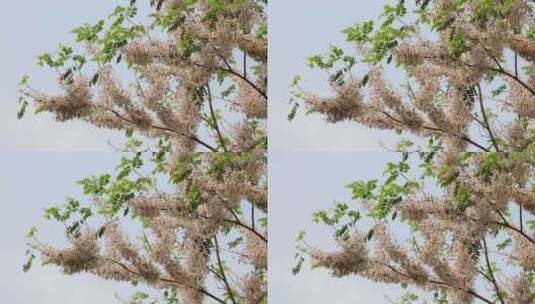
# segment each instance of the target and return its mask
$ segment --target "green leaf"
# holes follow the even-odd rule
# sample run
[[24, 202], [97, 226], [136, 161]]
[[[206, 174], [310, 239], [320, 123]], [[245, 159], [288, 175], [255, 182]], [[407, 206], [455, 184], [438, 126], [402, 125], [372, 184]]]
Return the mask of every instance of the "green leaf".
[[369, 78], [369, 74], [366, 74], [363, 78], [361, 82], [361, 84], [363, 87], [366, 86], [367, 82], [368, 84]]
[[19, 111], [17, 113], [17, 119], [22, 119], [26, 112], [28, 105], [29, 105], [27, 101], [21, 97], [19, 97], [19, 101], [20, 107]]
[[28, 232], [26, 236], [28, 238], [33, 238], [37, 232], [37, 228], [35, 227], [31, 227]]
[[294, 119], [297, 113], [298, 107], [299, 109], [299, 104], [294, 102], [289, 113], [287, 117], [288, 120], [291, 121]]

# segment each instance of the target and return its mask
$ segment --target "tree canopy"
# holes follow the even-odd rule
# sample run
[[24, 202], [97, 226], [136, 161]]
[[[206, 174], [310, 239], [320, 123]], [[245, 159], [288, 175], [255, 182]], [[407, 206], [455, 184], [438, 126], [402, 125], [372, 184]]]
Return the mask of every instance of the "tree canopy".
[[[77, 46], [60, 45], [57, 52], [39, 55], [38, 64], [56, 71], [62, 94], [50, 94], [32, 87], [26, 75], [21, 82], [21, 119], [29, 108], [52, 115], [59, 122], [79, 120], [95, 127], [123, 131], [127, 142], [114, 150], [123, 155], [114, 172], [89, 177], [78, 181], [87, 198], [67, 198], [65, 203], [48, 207], [44, 217], [65, 224], [68, 247], [60, 247], [37, 238], [37, 229], [32, 228], [29, 234], [29, 261], [24, 267], [27, 271], [35, 258], [62, 269], [65, 274], [88, 273], [110, 280], [123, 281], [161, 292], [161, 303], [265, 303], [267, 290], [267, 131], [267, 33], [266, 2], [253, 0], [151, 0], [149, 14], [141, 14], [136, 0], [120, 5], [107, 17], [92, 24], [84, 24], [72, 30]], [[142, 290], [130, 298], [129, 303], [156, 303]]]
[[[352, 181], [348, 186], [356, 203], [336, 203], [332, 210], [318, 211], [313, 220], [332, 228], [339, 246], [337, 250], [326, 250], [307, 243], [303, 233], [299, 237], [297, 273], [306, 257], [310, 257], [314, 266], [330, 269], [334, 276], [358, 275], [374, 281], [398, 285], [410, 289], [399, 303], [533, 303], [535, 299], [535, 192], [533, 183], [535, 142], [535, 33], [534, 2], [526, 0], [431, 0], [410, 2], [401, 0], [386, 6], [379, 20], [359, 23], [343, 31], [347, 41], [356, 48], [357, 56], [345, 47], [333, 46], [329, 53], [310, 57], [310, 66], [328, 72], [333, 94], [329, 97], [321, 97], [300, 87], [298, 78], [293, 82], [292, 110], [289, 117], [293, 118], [302, 104], [312, 113], [320, 114], [329, 122], [351, 121], [367, 127], [398, 132], [400, 140], [391, 150], [400, 153], [400, 161], [388, 163], [381, 179]], [[404, 75], [400, 79], [392, 75], [397, 73]]]

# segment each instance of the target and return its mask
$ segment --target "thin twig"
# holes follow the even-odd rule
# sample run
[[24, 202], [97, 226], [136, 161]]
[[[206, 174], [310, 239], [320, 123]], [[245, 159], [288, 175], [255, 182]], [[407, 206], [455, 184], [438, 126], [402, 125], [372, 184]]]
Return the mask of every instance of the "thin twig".
[[[213, 294], [209, 292], [205, 289], [200, 287], [197, 287], [189, 286], [185, 284], [172, 279], [159, 277], [161, 278], [157, 279], [163, 282], [174, 284], [178, 286], [181, 286], [197, 290], [198, 291], [211, 298], [217, 302], [221, 304], [226, 304], [226, 302]], [[134, 275], [142, 277], [141, 276], [141, 274], [132, 270], [122, 263], [118, 261], [114, 260], [110, 261], [118, 265], [126, 271]]]
[[[464, 134], [461, 134], [461, 139], [468, 142], [473, 145], [486, 152], [489, 152], [489, 149], [486, 148], [474, 141]], [[381, 113], [388, 117], [390, 119], [400, 124], [408, 125], [403, 121], [398, 119], [397, 119], [387, 112], [385, 111], [381, 111]], [[443, 130], [438, 128], [427, 126], [424, 125], [423, 128], [427, 130], [441, 133], [445, 134], [447, 133]]]
[[484, 121], [485, 127], [488, 133], [492, 143], [497, 152], [500, 153], [500, 150], [494, 135], [485, 110], [482, 92], [480, 84], [477, 84], [478, 93], [479, 97], [479, 102], [482, 115]]
[[[428, 280], [428, 282], [435, 285], [444, 286], [451, 288], [457, 289], [464, 292], [472, 295], [486, 303], [491, 304], [493, 304], [493, 302], [480, 295], [477, 293], [472, 289], [467, 289], [449, 284], [445, 282], [434, 280]], [[407, 279], [411, 279], [409, 275], [405, 274], [398, 270], [394, 267], [388, 264], [384, 264], [384, 265], [395, 273]]]
[[211, 91], [210, 86], [209, 84], [206, 85], [207, 91], [209, 108], [210, 112], [217, 135], [218, 135], [221, 146], [226, 153], [227, 151], [226, 144], [219, 127], [216, 115], [214, 110], [213, 103], [212, 95]]
[[[184, 136], [200, 144], [213, 152], [217, 152], [217, 149], [213, 147], [207, 143], [198, 138], [195, 134], [190, 134], [180, 133], [175, 130], [166, 127], [151, 125], [150, 128], [165, 131]], [[103, 108], [109, 111], [114, 114], [114, 115], [120, 119], [125, 121], [131, 124], [135, 124], [133, 121], [121, 115], [120, 113], [113, 109], [107, 107], [101, 106]]]
[[217, 260], [219, 269], [221, 274], [221, 279], [222, 279], [224, 283], [232, 303], [236, 304], [237, 303], [234, 297], [234, 294], [231, 288], [226, 275], [225, 272], [222, 262], [218, 240], [216, 234], [214, 237], [216, 256]]
[[486, 264], [489, 275], [491, 280], [490, 280], [494, 287], [497, 297], [501, 304], [505, 304], [504, 300], [499, 287], [490, 262], [490, 258], [489, 257], [487, 244], [485, 238], [483, 238], [482, 241], [483, 245]]

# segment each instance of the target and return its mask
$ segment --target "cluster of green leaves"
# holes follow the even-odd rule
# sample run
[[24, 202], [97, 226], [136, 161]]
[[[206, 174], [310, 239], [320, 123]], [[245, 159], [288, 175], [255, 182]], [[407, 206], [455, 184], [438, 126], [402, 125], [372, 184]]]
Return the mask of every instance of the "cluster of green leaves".
[[64, 223], [71, 218], [71, 215], [78, 214], [80, 219], [76, 221], [67, 227], [67, 234], [73, 234], [78, 235], [79, 233], [80, 225], [84, 223], [93, 213], [91, 209], [87, 207], [82, 207], [80, 201], [73, 198], [68, 197], [65, 203], [58, 206], [49, 207], [45, 209], [44, 217], [49, 220], [52, 219]]
[[426, 145], [422, 147], [415, 147], [414, 143], [410, 140], [406, 139], [401, 139], [396, 145], [396, 151], [404, 155], [411, 154], [415, 154], [419, 161], [418, 167], [422, 170], [421, 180], [424, 180], [429, 177], [436, 177], [436, 174], [434, 166], [434, 162], [435, 158], [438, 154], [443, 148], [442, 144], [443, 142], [441, 138], [435, 136], [431, 136], [428, 140]]
[[[147, 33], [147, 28], [143, 25], [134, 23], [133, 19], [138, 13], [136, 1], [131, 0], [127, 6], [117, 6], [111, 14], [106, 19], [100, 20], [94, 24], [87, 23], [77, 27], [72, 30], [76, 42], [87, 42], [97, 47], [99, 51], [91, 58], [87, 58], [85, 54], [75, 52], [74, 47], [64, 44], [60, 44], [56, 51], [40, 54], [37, 59], [37, 64], [42, 67], [49, 67], [61, 74], [60, 79], [67, 83], [71, 83], [75, 72], [81, 70], [86, 64], [90, 60], [98, 64], [109, 63], [113, 60], [117, 63], [121, 62], [122, 57], [120, 53], [120, 49], [133, 39]], [[21, 109], [18, 114], [19, 120], [24, 115], [28, 102], [21, 99]], [[90, 84], [95, 85], [98, 80], [98, 72], [91, 77]], [[28, 77], [24, 75], [20, 87], [27, 88]], [[22, 95], [25, 95], [23, 90], [21, 90]]]
[[[397, 163], [389, 162], [383, 174], [384, 180], [380, 181], [376, 179], [368, 180], [358, 180], [347, 185], [352, 193], [352, 199], [359, 201], [366, 201], [372, 204], [372, 208], [366, 217], [377, 219], [386, 219], [390, 214], [392, 222], [397, 219], [397, 213], [393, 208], [404, 199], [402, 198], [408, 195], [420, 187], [420, 183], [408, 177], [407, 174], [411, 168], [409, 164], [409, 154], [405, 152], [402, 155], [402, 159]], [[357, 223], [364, 217], [358, 209], [352, 208], [346, 203], [335, 201], [332, 210], [322, 210], [318, 211], [313, 214], [313, 222], [331, 227], [334, 231], [335, 240], [346, 240], [350, 235], [351, 229], [356, 227]], [[295, 274], [299, 273], [305, 261], [308, 250], [304, 242], [305, 234], [302, 230], [297, 237], [296, 264], [292, 271]], [[368, 241], [373, 238], [374, 230], [370, 229], [365, 237]]]
[[86, 63], [86, 59], [82, 56], [74, 53], [73, 48], [64, 44], [60, 44], [55, 54], [48, 53], [44, 53], [38, 56], [37, 64], [42, 67], [47, 66], [53, 68], [60, 68], [64, 66], [68, 62], [71, 60], [77, 63], [77, 66], [80, 68]]
[[[532, 167], [535, 166], [535, 160], [533, 156], [533, 151], [529, 150], [523, 151], [512, 151], [507, 153], [491, 152], [482, 153], [472, 152], [465, 152], [460, 155], [458, 160], [459, 162], [459, 167], [462, 169], [467, 167], [470, 159], [476, 156], [480, 157], [479, 166], [475, 170], [475, 175], [483, 181], [486, 182], [490, 182], [493, 177], [504, 173], [508, 173], [515, 163], [522, 162], [527, 164]], [[439, 172], [439, 180], [442, 186], [447, 186], [453, 182], [457, 174], [452, 174], [450, 170], [452, 168], [444, 167]]]
[[[458, 205], [459, 211], [463, 212], [468, 207], [471, 205], [471, 191], [468, 186], [457, 180], [462, 170], [468, 169], [475, 170], [475, 176], [484, 182], [491, 182], [493, 178], [499, 175], [508, 173], [515, 163], [522, 162], [531, 166], [535, 166], [532, 149], [522, 151], [512, 151], [508, 153], [490, 152], [483, 153], [471, 152], [465, 152], [460, 155], [457, 161], [458, 166], [442, 165], [434, 176], [441, 187], [446, 187], [454, 184], [454, 195]], [[470, 159], [476, 156], [481, 158], [477, 168], [470, 167]]]
[[[152, 0], [151, 5], [156, 8], [156, 12], [150, 15], [153, 20], [153, 27], [158, 27], [165, 31], [170, 32], [183, 25], [188, 15], [194, 12], [198, 0], [189, 0], [180, 2], [180, 4], [174, 7], [162, 10], [163, 1], [156, 1]], [[224, 1], [220, 0], [210, 0], [205, 3], [207, 9], [201, 20], [213, 27], [214, 27], [221, 16], [237, 14], [247, 1], [241, 0]], [[180, 45], [183, 51], [180, 55], [188, 59], [192, 54], [200, 50], [201, 45], [205, 42], [198, 39], [187, 28], [183, 28], [183, 32], [181, 38]], [[267, 37], [267, 26], [263, 26], [258, 28], [256, 33], [258, 37]], [[260, 10], [264, 9], [266, 1], [258, 1]]]
[[408, 162], [409, 157], [409, 153], [402, 153], [402, 160], [397, 163], [388, 162], [383, 173], [385, 180], [380, 185], [378, 180], [361, 181], [361, 180], [351, 183], [347, 186], [352, 192], [352, 198], [355, 200], [365, 200], [373, 203], [372, 209], [368, 215], [373, 218], [382, 219], [386, 218], [391, 213], [394, 220], [397, 215], [396, 211], [392, 212], [395, 205], [402, 201], [404, 196], [407, 196], [420, 187], [420, 183], [410, 178], [406, 175], [411, 168]]
[[404, 39], [409, 34], [415, 31], [412, 26], [401, 23], [397, 25], [396, 21], [403, 17], [408, 13], [403, 0], [402, 0], [395, 6], [386, 5], [381, 16], [381, 23], [378, 28], [374, 28], [374, 21], [368, 21], [361, 24], [358, 23], [351, 27], [343, 31], [348, 42], [354, 42], [363, 44], [369, 47], [369, 54], [362, 60], [366, 63], [375, 64], [382, 62], [385, 58], [388, 65], [393, 60], [393, 51], [400, 41]]
[[36, 248], [34, 243], [33, 240], [36, 236], [37, 232], [37, 228], [35, 227], [31, 227], [28, 232], [26, 236], [28, 249], [26, 251], [26, 261], [23, 266], [22, 268], [24, 272], [28, 272], [31, 268], [36, 257], [35, 250], [36, 252]]
[[[485, 26], [487, 22], [493, 18], [502, 18], [508, 14], [511, 8], [515, 5], [517, 0], [493, 1], [495, 0], [477, 0], [475, 3], [474, 15], [469, 16], [469, 21], [480, 26]], [[425, 21], [429, 21], [435, 30], [441, 31], [449, 27], [454, 22], [456, 17], [459, 16], [461, 12], [466, 12], [466, 7], [469, 1], [467, 0], [455, 0], [450, 2], [445, 6], [439, 9], [436, 17], [432, 20], [423, 19]]]
[[261, 122], [255, 119], [249, 119], [248, 124], [252, 134], [254, 134], [256, 139], [254, 142], [252, 142], [250, 147], [247, 147], [250, 149], [246, 149], [244, 150], [249, 151], [255, 148], [259, 148], [264, 151], [267, 151], [268, 147], [268, 137], [267, 130], [262, 126]]
[[141, 193], [148, 190], [153, 184], [153, 179], [143, 176], [132, 178], [131, 174], [132, 171], [141, 167], [142, 162], [138, 154], [131, 158], [123, 157], [117, 169], [118, 173], [114, 180], [110, 179], [108, 174], [83, 179], [78, 183], [83, 187], [85, 195], [95, 195], [104, 201], [104, 207], [97, 212], [107, 216], [113, 216], [117, 215], [119, 211], [124, 210], [124, 216], [129, 212], [128, 207], [124, 208], [126, 202]]
[[192, 171], [192, 167], [196, 165], [200, 164], [200, 158], [202, 154], [200, 153], [193, 153], [187, 156], [182, 159], [175, 162], [173, 167], [170, 171], [170, 179], [172, 183], [177, 184], [189, 178]]
[[[391, 162], [387, 163], [382, 179], [358, 180], [347, 185], [352, 194], [352, 199], [359, 201], [366, 201], [371, 204], [372, 208], [370, 212], [364, 215], [357, 209], [351, 207], [345, 203], [335, 201], [332, 210], [321, 210], [313, 214], [313, 221], [333, 228], [335, 239], [346, 239], [350, 234], [352, 228], [356, 228], [357, 223], [365, 217], [383, 220], [396, 220], [397, 216], [395, 206], [407, 196], [419, 189], [426, 178], [435, 177], [434, 162], [435, 157], [442, 148], [442, 142], [439, 138], [431, 137], [426, 146], [415, 149], [413, 143], [409, 140], [402, 140], [396, 146], [396, 150], [401, 154], [401, 159], [396, 163]], [[296, 275], [301, 270], [308, 252], [308, 248], [304, 242], [305, 232], [301, 231], [297, 238], [296, 263], [292, 271]], [[409, 162], [411, 154], [419, 160], [419, 166], [424, 172], [419, 179], [414, 179], [409, 176], [411, 169]], [[371, 241], [374, 233], [373, 228], [367, 232], [366, 239]], [[433, 303], [443, 303], [437, 300]]]
[[451, 53], [454, 58], [458, 58], [468, 50], [466, 39], [454, 26], [455, 21], [460, 15], [468, 16], [468, 21], [481, 27], [485, 27], [489, 20], [496, 18], [502, 18], [507, 15], [515, 4], [516, 0], [497, 1], [491, 0], [480, 0], [476, 1], [473, 15], [466, 15], [467, 10], [468, 0], [456, 0], [450, 2], [446, 5], [438, 9], [437, 13], [431, 21], [428, 17], [426, 13], [427, 5], [419, 10], [421, 21], [430, 25], [432, 30], [440, 32], [447, 29], [451, 30], [449, 38], [449, 45]]
[[336, 63], [342, 62], [345, 64], [345, 68], [348, 70], [355, 65], [356, 61], [355, 56], [345, 55], [344, 51], [341, 47], [335, 46], [331, 46], [330, 51], [326, 54], [320, 54], [314, 55], [308, 58], [308, 66], [312, 68], [318, 68], [326, 70], [334, 67]]
[[[357, 43], [364, 46], [368, 49], [367, 55], [360, 59], [356, 56], [352, 54], [348, 54], [342, 47], [338, 46], [332, 45], [327, 53], [313, 55], [308, 58], [308, 67], [315, 68], [328, 71], [331, 83], [339, 85], [344, 84], [346, 75], [351, 72], [354, 66], [359, 62], [367, 64], [378, 64], [384, 61], [389, 65], [392, 61], [394, 56], [393, 52], [396, 46], [408, 35], [414, 31], [414, 27], [407, 25], [402, 22], [397, 22], [407, 14], [407, 11], [404, 0], [398, 0], [395, 6], [386, 5], [380, 18], [378, 24], [372, 20], [356, 23], [352, 26], [343, 30], [346, 42], [353, 44]], [[301, 78], [297, 75], [292, 81], [291, 86], [292, 88], [290, 100], [291, 109], [288, 115], [288, 120], [293, 120], [300, 105], [298, 101], [303, 99], [303, 95], [297, 86]], [[362, 79], [361, 85], [365, 87], [370, 76], [366, 75]]]
[[[95, 24], [91, 25], [86, 23], [74, 29], [75, 38], [76, 42], [87, 42], [95, 44], [99, 47], [99, 52], [91, 59], [98, 63], [107, 63], [116, 58], [116, 62], [120, 62], [121, 58], [119, 54], [120, 49], [128, 43], [129, 41], [146, 33], [148, 29], [143, 25], [137, 24], [132, 20], [138, 15], [138, 10], [135, 1], [130, 1], [129, 6], [117, 6], [112, 13], [108, 16], [107, 20], [100, 20]], [[108, 27], [105, 26], [109, 23]]]
[[291, 121], [295, 118], [300, 105], [299, 101], [303, 99], [304, 95], [299, 87], [299, 83], [300, 83], [302, 79], [300, 75], [295, 75], [297, 76], [294, 76], [291, 82], [290, 87], [291, 88], [290, 93], [289, 104], [291, 108], [290, 111], [287, 116], [288, 120], [289, 121]]
[[[45, 208], [44, 213], [45, 219], [58, 221], [65, 225], [67, 234], [76, 237], [80, 235], [82, 227], [89, 219], [98, 215], [110, 218], [129, 215], [128, 200], [132, 199], [147, 191], [154, 186], [158, 174], [170, 174], [166, 169], [165, 162], [170, 151], [169, 141], [162, 138], [158, 142], [156, 151], [152, 151], [151, 161], [154, 167], [153, 171], [145, 172], [148, 166], [144, 161], [147, 150], [142, 148], [143, 143], [133, 135], [132, 130], [126, 130], [126, 136], [127, 140], [122, 149], [128, 155], [121, 158], [115, 169], [115, 174], [101, 174], [81, 179], [77, 183], [83, 189], [83, 194], [97, 199], [103, 204], [98, 207], [93, 204], [83, 203], [79, 200], [68, 196], [65, 202]], [[28, 260], [23, 267], [24, 272], [29, 270], [35, 257], [34, 249], [35, 245], [33, 240], [37, 231], [33, 226], [27, 236], [29, 249], [27, 253]], [[96, 231], [96, 237], [102, 237], [105, 231], [103, 226]]]
[[[68, 197], [65, 203], [46, 208], [44, 215], [46, 219], [58, 221], [67, 224], [67, 233], [77, 235], [81, 227], [91, 216], [99, 214], [109, 217], [113, 217], [119, 214], [125, 216], [129, 213], [129, 209], [125, 204], [127, 201], [148, 190], [155, 184], [155, 176], [142, 174], [141, 169], [144, 165], [142, 154], [140, 151], [132, 151], [131, 157], [123, 156], [115, 169], [115, 175], [107, 174], [102, 174], [81, 179], [77, 182], [82, 188], [83, 194], [93, 197], [97, 197], [104, 204], [96, 210], [91, 204], [82, 204], [79, 200]], [[141, 141], [135, 138], [129, 130], [126, 135], [128, 139], [125, 145], [129, 149], [141, 146]], [[104, 231], [100, 229], [97, 234], [101, 236]]]
[[[524, 277], [527, 282], [528, 286], [535, 286], [535, 271], [527, 271], [524, 275]], [[527, 296], [528, 301], [531, 302], [535, 301], [535, 292], [532, 287]]]
[[357, 221], [361, 219], [361, 215], [359, 211], [351, 210], [347, 204], [342, 202], [334, 202], [334, 206], [330, 212], [324, 210], [313, 213], [313, 221], [316, 223], [320, 223], [329, 226], [333, 227], [335, 230], [335, 235], [336, 239], [345, 239], [349, 236], [350, 228], [354, 227]]
[[217, 0], [207, 0], [208, 9], [205, 14], [203, 18], [213, 23], [222, 15], [227, 14], [231, 14], [239, 11], [243, 5], [247, 1], [241, 0], [233, 0], [229, 1]]
[[155, 166], [153, 174], [161, 173], [165, 173], [167, 170], [166, 162], [168, 155], [171, 151], [171, 143], [168, 138], [159, 138], [156, 145], [156, 150], [151, 152], [151, 161]]
[[[207, 199], [193, 179], [191, 177], [191, 173], [195, 167], [205, 165], [201, 162], [202, 152], [194, 152], [175, 162], [169, 173], [171, 182], [175, 184], [183, 182], [186, 182], [189, 186], [185, 194], [185, 197], [192, 211], [197, 209], [198, 207], [207, 202]], [[216, 152], [211, 154], [213, 159], [206, 171], [221, 181], [224, 177], [225, 173], [232, 170], [238, 170], [246, 164], [251, 159], [251, 152], [243, 152], [239, 153], [231, 152]]]
[[409, 292], [400, 297], [399, 301], [398, 299], [398, 304], [412, 304], [420, 298], [415, 294], [411, 292]]
[[295, 263], [294, 267], [292, 269], [292, 274], [295, 275], [299, 274], [302, 269], [305, 262], [306, 261], [305, 256], [307, 256], [307, 251], [308, 253], [307, 247], [305, 243], [306, 232], [302, 229], [298, 234], [296, 238], [296, 243], [297, 243], [294, 257]]
[[[95, 24], [91, 25], [87, 23], [73, 29], [76, 42], [90, 42], [102, 48], [93, 59], [95, 62], [106, 63], [112, 60], [122, 46], [126, 45], [127, 41], [145, 32], [145, 28], [140, 25], [133, 25], [125, 26], [126, 20], [131, 20], [137, 13], [137, 8], [133, 1], [127, 6], [117, 6], [107, 19], [112, 24], [106, 29], [106, 20], [100, 20]], [[50, 53], [44, 53], [38, 56], [38, 65], [42, 66], [46, 66], [57, 69], [61, 68], [71, 61], [77, 64], [74, 66], [79, 69], [86, 63], [87, 59], [83, 55], [75, 54], [71, 46], [60, 44], [57, 51], [54, 54]]]
[[[393, 58], [393, 50], [399, 43], [403, 39], [409, 34], [414, 31], [414, 27], [403, 24], [399, 24], [396, 22], [407, 14], [407, 10], [405, 6], [405, 1], [399, 0], [396, 6], [386, 5], [380, 18], [380, 23], [377, 27], [375, 22], [370, 20], [361, 23], [357, 23], [350, 27], [343, 30], [342, 32], [345, 36], [347, 42], [352, 43], [357, 43], [365, 46], [368, 50], [367, 56], [361, 59], [362, 63], [377, 64], [386, 59], [387, 64], [391, 62]], [[360, 61], [354, 56], [345, 54], [343, 49], [333, 45], [327, 54], [310, 56], [308, 60], [310, 67], [324, 69], [332, 69], [339, 63], [344, 63], [343, 67], [335, 72], [332, 77], [332, 80], [337, 80], [343, 78], [344, 74], [350, 71], [353, 66]]]
[[19, 91], [20, 95], [18, 99], [19, 109], [17, 113], [17, 119], [22, 119], [26, 113], [29, 103], [27, 99], [27, 95], [25, 90], [27, 89], [29, 80], [29, 76], [24, 74], [18, 84]]
[[160, 299], [156, 299], [152, 297], [148, 294], [144, 292], [140, 291], [136, 292], [130, 297], [126, 303], [131, 304], [180, 304], [178, 293], [177, 289], [172, 289], [164, 291], [163, 295]]
[[[64, 44], [60, 44], [57, 51], [54, 54], [50, 53], [44, 53], [38, 56], [37, 64], [42, 67], [47, 66], [56, 70], [61, 73], [61, 80], [67, 83], [71, 83], [73, 80], [73, 76], [75, 72], [80, 70], [86, 64], [87, 60], [84, 55], [79, 54], [74, 52], [73, 48]], [[93, 85], [97, 80], [92, 80]], [[28, 80], [26, 77], [26, 82]], [[23, 78], [27, 76], [23, 76]]]
[[249, 160], [251, 156], [251, 152], [233, 153], [226, 153], [217, 153], [213, 154], [213, 162], [210, 164], [209, 173], [216, 176], [220, 180], [224, 179], [224, 174], [227, 172], [238, 169], [245, 163]]

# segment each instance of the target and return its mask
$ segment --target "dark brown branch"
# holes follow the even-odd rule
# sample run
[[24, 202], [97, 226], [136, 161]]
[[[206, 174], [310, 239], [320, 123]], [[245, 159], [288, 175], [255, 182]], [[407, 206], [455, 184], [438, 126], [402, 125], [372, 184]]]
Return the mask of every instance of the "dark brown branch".
[[[267, 99], [267, 94], [256, 85], [248, 79], [245, 72], [244, 71], [245, 75], [243, 75], [235, 71], [234, 70], [228, 62], [223, 56], [219, 56], [223, 61], [225, 63], [226, 67], [213, 67], [202, 64], [195, 62], [189, 62], [192, 64], [199, 67], [210, 69], [214, 69], [226, 72], [235, 76], [243, 80], [253, 87], [257, 92]], [[172, 59], [178, 57], [176, 56], [157, 56], [158, 58], [165, 59]]]
[[481, 87], [478, 83], [477, 87], [478, 91], [480, 108], [482, 115], [485, 127], [488, 133], [492, 143], [497, 152], [500, 153], [500, 150], [494, 135], [485, 110], [484, 105], [483, 97]]
[[262, 90], [255, 84], [252, 82], [245, 76], [235, 71], [225, 58], [221, 57], [226, 66], [226, 68], [220, 67], [216, 68], [218, 69], [229, 73], [243, 80], [251, 86], [260, 94], [266, 99], [267, 99], [267, 93]]
[[218, 241], [217, 236], [214, 236], [214, 240], [215, 246], [216, 256], [221, 276], [221, 280], [222, 279], [224, 283], [232, 303], [236, 304], [237, 303], [234, 297], [234, 294], [232, 289], [231, 288], [226, 275], [225, 272], [222, 262], [220, 251], [220, 249]]
[[251, 203], [251, 219], [252, 229], [255, 230], [255, 207], [253, 203]]
[[[226, 304], [226, 302], [213, 294], [209, 292], [205, 289], [200, 287], [194, 287], [184, 284], [172, 279], [159, 277], [158, 280], [159, 280], [163, 282], [170, 283], [175, 285], [193, 289], [198, 291], [211, 298], [217, 302], [221, 304]], [[118, 261], [112, 260], [110, 260], [114, 263], [118, 265], [126, 271], [132, 274], [137, 276], [142, 277], [141, 274], [132, 270], [122, 263]]]
[[[473, 145], [486, 152], [489, 152], [489, 149], [486, 148], [471, 139], [467, 136], [463, 134], [461, 134], [461, 139]], [[381, 111], [381, 113], [388, 117], [390, 119], [400, 124], [407, 125], [404, 121], [397, 119], [387, 112], [385, 111]], [[438, 128], [427, 126], [423, 126], [423, 128], [427, 130], [441, 133], [445, 134], [447, 133], [443, 130]]]
[[[169, 128], [158, 126], [151, 125], [150, 127], [154, 129], [165, 131], [184, 136], [200, 144], [213, 152], [217, 152], [217, 149], [216, 149], [207, 143], [198, 138], [196, 135], [192, 134], [179, 133], [175, 130]], [[135, 124], [133, 121], [123, 116], [118, 112], [112, 109], [107, 107], [102, 107], [105, 109], [109, 111], [114, 114], [114, 115], [120, 119], [125, 121], [131, 124]]]
[[524, 237], [529, 241], [534, 244], [535, 244], [535, 240], [528, 235], [522, 230], [510, 224], [505, 217], [500, 211], [496, 210], [496, 211], [502, 219], [503, 220], [503, 224], [502, 222], [495, 223], [501, 225], [503, 225], [502, 226], [510, 229], [520, 234]]
[[484, 272], [480, 269], [478, 269], [478, 273], [482, 276], [489, 282], [491, 282], [491, 278]]
[[485, 238], [482, 239], [482, 240], [484, 252], [485, 260], [488, 272], [489, 272], [490, 280], [495, 290], [497, 297], [501, 304], [505, 304], [504, 300], [499, 287], [490, 262], [490, 258], [489, 257], [487, 244]]
[[[226, 66], [227, 67], [213, 67], [217, 70], [219, 70], [228, 73], [237, 77], [241, 79], [251, 86], [257, 92], [266, 99], [267, 99], [267, 94], [245, 76], [233, 70], [231, 66], [222, 56], [221, 58], [224, 62]], [[207, 66], [202, 64], [197, 63], [193, 63], [194, 65], [205, 68], [211, 68]]]
[[257, 231], [251, 227], [241, 222], [242, 221], [225, 220], [226, 222], [231, 223], [244, 228], [248, 230], [254, 234], [267, 244], [268, 240], [261, 234]]
[[517, 82], [530, 92], [533, 95], [535, 95], [535, 89], [531, 88], [529, 85], [522, 81], [519, 77], [512, 74], [505, 70], [499, 62], [498, 60], [493, 57], [492, 57], [496, 64], [497, 64], [498, 68], [487, 67], [486, 69], [492, 71], [496, 72], [509, 77]]
[[221, 146], [226, 153], [227, 151], [225, 141], [223, 137], [218, 124], [217, 117], [216, 117], [213, 105], [213, 100], [211, 91], [210, 86], [209, 84], [206, 85], [207, 91], [209, 108], [211, 116], [213, 121], [214, 127], [218, 136]]
[[[265, 237], [256, 230], [249, 226], [243, 223], [235, 213], [232, 213], [235, 218], [234, 220], [228, 219], [223, 219], [224, 222], [231, 224], [233, 224], [246, 229], [254, 234], [267, 244], [268, 241], [266, 237]], [[210, 217], [199, 215], [201, 217], [205, 219], [211, 219]]]
[[[499, 210], [495, 210], [500, 216], [503, 221], [504, 222], [494, 221], [483, 221], [479, 219], [470, 217], [465, 215], [459, 215], [464, 217], [465, 219], [470, 220], [476, 222], [480, 222], [488, 224], [497, 225], [498, 225], [511, 230], [520, 234], [533, 244], [535, 244], [535, 240], [518, 228], [510, 224], [507, 220]], [[429, 212], [427, 213], [441, 216], [442, 214], [438, 212]]]
[[[448, 283], [440, 281], [432, 280], [426, 280], [430, 283], [434, 285], [443, 286], [450, 288], [452, 288], [457, 289], [466, 293], [470, 294], [486, 303], [491, 304], [493, 304], [493, 302], [480, 295], [470, 288], [466, 289], [458, 286], [454, 286]], [[401, 272], [394, 267], [388, 264], [384, 264], [384, 265], [395, 273], [407, 279], [411, 280], [410, 276]]]
[[520, 226], [520, 230], [522, 233], [524, 229], [523, 228], [523, 208], [522, 204], [519, 204], [519, 218]]
[[515, 73], [515, 77], [518, 77], [518, 54], [519, 53], [515, 52], [514, 57], [514, 63]]
[[243, 52], [243, 69], [244, 77], [247, 78], [247, 54], [244, 50]]

